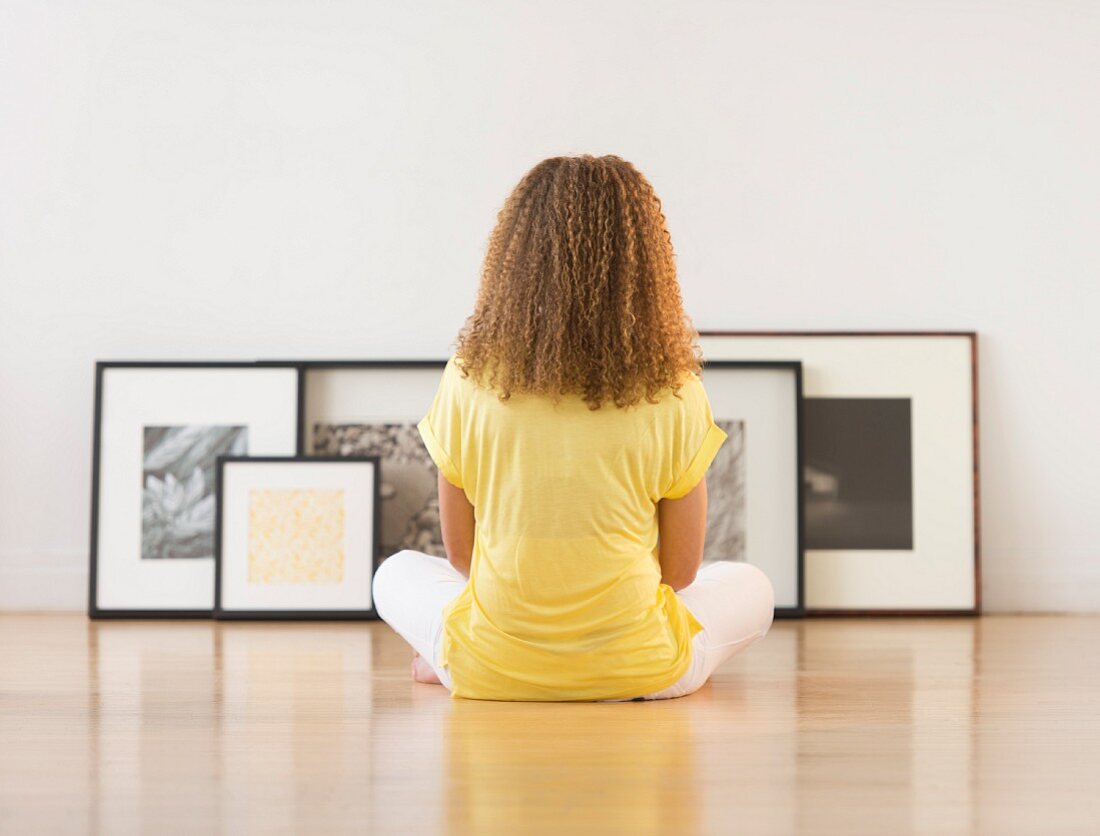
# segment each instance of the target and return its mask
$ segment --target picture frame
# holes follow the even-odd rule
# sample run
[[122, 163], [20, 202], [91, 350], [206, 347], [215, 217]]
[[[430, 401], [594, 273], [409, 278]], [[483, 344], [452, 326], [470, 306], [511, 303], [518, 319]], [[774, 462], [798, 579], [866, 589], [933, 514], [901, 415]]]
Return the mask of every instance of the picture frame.
[[264, 454], [294, 454], [298, 437], [299, 373], [294, 364], [224, 361], [98, 361], [95, 370], [88, 604], [90, 618], [210, 618], [214, 606], [214, 471], [217, 454], [230, 451]]
[[706, 474], [708, 502], [703, 564], [718, 560], [751, 562], [767, 574], [775, 592], [775, 617], [802, 617], [805, 613], [803, 525], [803, 492], [800, 485], [803, 470], [802, 429], [802, 370], [800, 361], [741, 360], [705, 359], [701, 375], [715, 421], [728, 435]]
[[380, 460], [379, 456], [221, 456], [217, 460], [217, 508], [215, 532], [214, 618], [220, 620], [377, 620], [372, 593], [373, 578], [378, 565]]
[[980, 507], [977, 333], [970, 331], [700, 331], [700, 344], [708, 359], [784, 358], [803, 362], [804, 529], [807, 615], [975, 615], [981, 612], [980, 565]]
[[[446, 556], [438, 529], [438, 501], [435, 467], [415, 428], [435, 393], [446, 360], [325, 360], [301, 362], [299, 456], [378, 454], [382, 455], [382, 541], [378, 562], [405, 547], [442, 557]], [[798, 617], [804, 613], [804, 588], [798, 481], [800, 466], [801, 366], [796, 362], [721, 362], [705, 363], [704, 374], [762, 379], [777, 377], [775, 396], [783, 392], [790, 430], [789, 438], [772, 441], [790, 461], [791, 480], [785, 498], [778, 497], [779, 485], [769, 489], [775, 494], [768, 500], [776, 506], [785, 501], [792, 513], [776, 527], [773, 539], [785, 541], [766, 559], [762, 541], [756, 549], [760, 564], [777, 587], [776, 617]], [[763, 527], [756, 525], [750, 539], [763, 537]], [[391, 497], [408, 496], [404, 507]], [[413, 522], [420, 513], [423, 523]]]

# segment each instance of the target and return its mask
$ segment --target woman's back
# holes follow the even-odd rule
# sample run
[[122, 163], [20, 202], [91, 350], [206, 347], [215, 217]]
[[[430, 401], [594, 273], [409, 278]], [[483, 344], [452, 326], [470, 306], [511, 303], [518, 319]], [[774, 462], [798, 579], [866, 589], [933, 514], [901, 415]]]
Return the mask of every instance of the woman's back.
[[440, 517], [446, 560], [407, 549], [385, 559], [374, 576], [377, 612], [415, 647], [413, 678], [447, 685], [455, 698], [568, 701], [666, 698], [692, 692], [726, 659], [764, 635], [771, 623], [774, 594], [765, 575], [749, 564], [717, 561], [700, 568], [705, 536], [707, 494], [703, 476], [727, 435], [715, 424], [702, 381], [703, 363], [697, 333], [683, 307], [672, 244], [658, 196], [642, 173], [619, 156], [548, 157], [526, 173], [507, 197], [489, 240], [475, 307], [459, 333], [432, 404], [417, 427], [440, 472]]
[[418, 427], [444, 478], [462, 489], [477, 512], [469, 585], [444, 611], [442, 663], [450, 669], [455, 697], [520, 700], [586, 700], [625, 697], [659, 690], [679, 679], [690, 662], [691, 637], [703, 628], [660, 577], [656, 505], [661, 499], [681, 497], [698, 483], [727, 435], [715, 424], [701, 379], [689, 371], [676, 395], [665, 388], [654, 404], [644, 400], [622, 409], [609, 403], [594, 411], [578, 396], [564, 396], [556, 402], [541, 395], [517, 393], [502, 402], [497, 392], [461, 375], [459, 357], [450, 357], [429, 412]]

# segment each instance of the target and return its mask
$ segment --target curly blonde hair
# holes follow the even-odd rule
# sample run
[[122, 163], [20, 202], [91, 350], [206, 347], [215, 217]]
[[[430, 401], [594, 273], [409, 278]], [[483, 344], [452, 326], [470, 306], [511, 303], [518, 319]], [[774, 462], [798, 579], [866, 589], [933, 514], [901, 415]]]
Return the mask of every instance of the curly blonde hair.
[[556, 403], [562, 394], [579, 394], [593, 411], [609, 400], [621, 408], [641, 401], [656, 402], [658, 393], [667, 388], [677, 394], [687, 372], [701, 373], [703, 356], [697, 342], [698, 333], [683, 308], [672, 244], [660, 201], [647, 179], [629, 162], [617, 156], [555, 156], [538, 163], [519, 182], [505, 201], [489, 240], [475, 308], [460, 331], [455, 345], [456, 363], [464, 375], [496, 389], [504, 402], [517, 392], [547, 395]]

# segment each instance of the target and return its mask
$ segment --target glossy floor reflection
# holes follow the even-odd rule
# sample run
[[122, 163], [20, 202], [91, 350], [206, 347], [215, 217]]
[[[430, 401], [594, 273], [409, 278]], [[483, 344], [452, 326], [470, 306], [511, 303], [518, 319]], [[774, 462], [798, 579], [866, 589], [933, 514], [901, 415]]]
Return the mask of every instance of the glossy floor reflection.
[[0, 832], [186, 833], [329, 832], [487, 834], [498, 833], [1100, 833], [1095, 781], [1100, 771], [1100, 618], [1083, 616], [779, 621], [765, 641], [727, 663], [698, 694], [672, 701], [606, 704], [501, 703], [451, 699], [442, 687], [409, 680], [410, 649], [384, 624], [217, 624], [209, 622], [89, 622], [80, 616], [0, 615]]

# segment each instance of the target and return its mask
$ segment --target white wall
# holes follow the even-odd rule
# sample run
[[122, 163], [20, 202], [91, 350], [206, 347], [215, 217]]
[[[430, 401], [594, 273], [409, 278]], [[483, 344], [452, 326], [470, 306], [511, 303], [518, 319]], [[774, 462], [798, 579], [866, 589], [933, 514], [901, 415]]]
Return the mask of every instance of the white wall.
[[1100, 5], [1046, 0], [951, 2], [499, 2], [335, 3], [196, 0], [182, 3], [5, 1], [0, 17], [0, 607], [84, 608], [94, 360], [283, 357], [442, 357], [473, 303], [482, 250], [502, 199], [522, 173], [545, 155], [614, 152], [638, 163], [662, 194], [678, 255], [686, 305], [699, 329], [978, 329], [981, 337], [983, 595], [989, 609], [1100, 610], [1097, 419], [1100, 183]]

